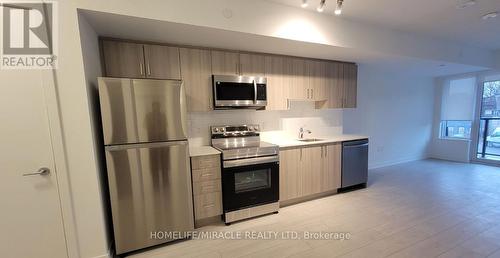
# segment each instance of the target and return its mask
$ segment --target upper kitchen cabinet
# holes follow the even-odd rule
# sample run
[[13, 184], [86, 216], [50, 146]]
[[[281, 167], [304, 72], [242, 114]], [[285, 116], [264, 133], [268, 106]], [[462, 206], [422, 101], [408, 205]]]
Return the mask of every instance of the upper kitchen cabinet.
[[346, 108], [356, 108], [357, 104], [357, 72], [358, 68], [356, 64], [355, 64], [347, 63], [349, 64], [344, 64], [344, 92], [343, 94], [344, 98], [344, 102], [343, 107]]
[[305, 59], [299, 58], [286, 57], [284, 60], [284, 65], [286, 82], [285, 85], [290, 88], [287, 93], [284, 97], [289, 99], [296, 100], [304, 100], [309, 99], [310, 94], [309, 81], [309, 77], [308, 66]]
[[212, 89], [211, 91], [212, 83], [211, 78], [212, 74], [211, 65], [211, 58], [210, 51], [206, 50], [186, 48], [181, 48], [180, 51], [181, 73], [181, 77], [184, 83], [186, 94], [188, 111], [195, 112], [212, 111]]
[[244, 53], [246, 54], [240, 54], [239, 59], [240, 64], [240, 68], [239, 70], [241, 75], [248, 76], [257, 76], [262, 77], [266, 76], [265, 65], [265, 57], [264, 55], [252, 54], [248, 54]]
[[328, 99], [327, 104], [328, 108], [334, 109], [343, 108], [344, 99], [343, 95], [344, 89], [344, 80], [343, 69], [344, 65], [342, 63], [332, 62], [328, 62], [326, 71], [327, 73], [327, 82]]
[[329, 96], [327, 86], [327, 62], [325, 61], [312, 60], [308, 60], [307, 65], [308, 63], [309, 81], [309, 99], [316, 101], [316, 108], [328, 108], [327, 104]]
[[146, 78], [163, 79], [170, 79], [181, 80], [180, 70], [179, 48], [159, 45], [144, 45], [144, 50], [146, 70]]
[[103, 61], [106, 76], [111, 77], [146, 78], [144, 55], [142, 44], [131, 43], [125, 42], [105, 40], [101, 42]]
[[175, 47], [164, 46], [160, 45], [149, 45], [109, 40], [102, 40], [103, 61], [105, 68], [105, 72], [106, 76], [111, 77], [140, 78], [167, 79], [181, 79], [180, 70], [179, 49]]
[[221, 51], [211, 50], [211, 59], [212, 73], [215, 75], [240, 75], [240, 69], [239, 53], [226, 51]]
[[288, 107], [288, 100], [284, 96], [288, 95], [288, 85], [285, 84], [286, 78], [284, 71], [284, 58], [280, 56], [274, 56], [270, 55], [265, 57], [265, 72], [267, 80], [267, 103], [266, 110], [286, 110]]

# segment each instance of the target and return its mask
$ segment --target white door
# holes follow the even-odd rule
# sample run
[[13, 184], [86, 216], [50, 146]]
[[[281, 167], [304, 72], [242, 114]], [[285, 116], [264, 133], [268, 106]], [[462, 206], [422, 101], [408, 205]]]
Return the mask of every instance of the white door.
[[[47, 258], [67, 257], [66, 247], [56, 174], [53, 157], [47, 112], [42, 83], [42, 72], [35, 70], [0, 70], [0, 190], [0, 257]], [[42, 175], [22, 175], [36, 172], [44, 167], [48, 169], [49, 173]]]

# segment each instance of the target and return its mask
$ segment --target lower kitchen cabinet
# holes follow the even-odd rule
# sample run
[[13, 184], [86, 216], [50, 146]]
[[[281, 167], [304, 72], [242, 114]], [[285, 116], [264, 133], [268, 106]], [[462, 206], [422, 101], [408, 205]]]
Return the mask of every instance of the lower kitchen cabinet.
[[201, 220], [222, 215], [222, 199], [221, 176], [221, 170], [220, 155], [208, 155], [206, 156], [200, 156], [192, 157], [191, 161], [193, 189], [194, 210], [196, 225]]
[[299, 167], [301, 172], [301, 176], [302, 194], [304, 196], [315, 194], [321, 192], [321, 179], [323, 172], [323, 159], [323, 146], [317, 146], [313, 147], [309, 147], [301, 148], [300, 150], [302, 153]]
[[322, 192], [335, 190], [341, 188], [341, 167], [342, 147], [342, 143], [335, 143], [335, 144], [323, 146], [324, 151], [323, 166], [321, 177], [321, 190]]
[[280, 150], [279, 156], [280, 162], [279, 174], [280, 201], [293, 199], [302, 196], [301, 173], [299, 165], [302, 161], [300, 159], [301, 149], [298, 148], [294, 149]]
[[285, 201], [316, 194], [332, 191], [340, 188], [341, 176], [341, 142], [332, 144], [309, 147], [304, 147], [292, 148], [280, 151], [280, 201]]

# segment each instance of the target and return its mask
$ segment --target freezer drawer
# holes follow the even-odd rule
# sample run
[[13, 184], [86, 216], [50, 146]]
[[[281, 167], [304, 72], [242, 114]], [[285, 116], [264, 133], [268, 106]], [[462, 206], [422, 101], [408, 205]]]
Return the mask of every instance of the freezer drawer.
[[104, 141], [105, 145], [154, 142], [177, 140], [184, 140], [187, 136], [185, 101], [185, 95], [183, 86], [181, 81], [170, 80], [127, 79], [121, 78], [98, 78], [100, 103]]
[[192, 200], [191, 177], [189, 165], [189, 158], [187, 141], [176, 141], [160, 143], [106, 146], [106, 157], [114, 234], [117, 254], [119, 254], [171, 241], [176, 239], [166, 237], [162, 239], [150, 238], [153, 232], [189, 231], [194, 229], [193, 205]]
[[367, 184], [368, 174], [368, 140], [362, 140], [358, 141], [343, 142], [342, 156], [342, 182], [341, 187], [344, 188], [356, 185], [363, 184]]

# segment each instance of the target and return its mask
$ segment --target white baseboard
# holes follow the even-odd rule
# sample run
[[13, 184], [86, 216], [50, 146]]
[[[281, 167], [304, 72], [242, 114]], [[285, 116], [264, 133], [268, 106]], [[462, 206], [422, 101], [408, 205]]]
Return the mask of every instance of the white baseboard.
[[421, 160], [427, 159], [428, 157], [428, 155], [419, 155], [417, 156], [413, 156], [395, 160], [382, 162], [379, 162], [372, 164], [369, 165], [369, 169], [376, 169], [384, 167], [391, 166], [399, 164], [404, 163]]
[[468, 158], [453, 157], [442, 155], [436, 154], [432, 154], [430, 157], [430, 158], [435, 159], [448, 161], [457, 162], [466, 163], [470, 163], [470, 159]]

